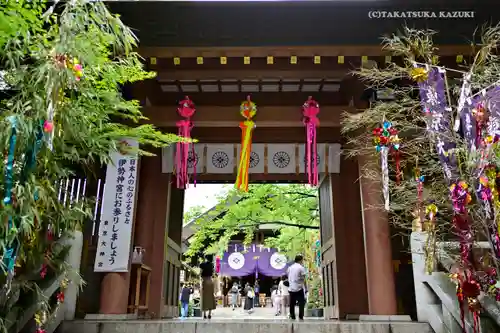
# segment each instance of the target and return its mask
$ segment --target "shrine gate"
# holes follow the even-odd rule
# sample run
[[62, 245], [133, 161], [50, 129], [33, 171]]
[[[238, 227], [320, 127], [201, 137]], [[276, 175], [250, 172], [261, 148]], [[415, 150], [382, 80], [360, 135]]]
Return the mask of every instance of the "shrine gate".
[[[196, 150], [200, 161], [196, 182], [235, 182], [235, 162], [241, 137], [239, 105], [249, 94], [257, 106], [256, 127], [252, 140], [263, 166], [260, 172], [250, 172], [250, 182], [307, 182], [301, 160], [306, 135], [301, 112], [301, 105], [311, 96], [321, 104], [320, 123], [317, 135], [323, 158], [319, 189], [321, 221], [322, 259], [326, 318], [344, 318], [350, 314], [396, 315], [397, 310], [389, 225], [385, 213], [367, 208], [379, 202], [379, 185], [360, 178], [360, 169], [375, 162], [369, 158], [347, 158], [339, 153], [346, 142], [340, 131], [341, 114], [367, 108], [370, 98], [376, 95], [350, 74], [351, 70], [364, 66], [383, 66], [389, 60], [380, 47], [376, 38], [358, 38], [357, 44], [348, 46], [343, 33], [334, 41], [328, 42], [328, 15], [322, 14], [325, 4], [315, 6], [302, 4], [274, 5], [271, 10], [268, 4], [238, 5], [176, 3], [158, 2], [154, 3], [116, 4], [112, 8], [122, 13], [125, 23], [139, 30], [141, 41], [139, 53], [146, 59], [148, 68], [158, 73], [157, 78], [133, 85], [129, 94], [140, 101], [150, 122], [167, 132], [177, 133], [176, 123], [180, 118], [176, 111], [177, 103], [187, 95], [196, 103], [192, 136], [199, 140]], [[154, 318], [177, 316], [184, 191], [176, 188], [172, 173], [172, 152], [150, 149], [157, 156], [141, 158], [139, 162], [137, 198], [131, 243], [145, 249], [145, 263], [150, 269], [150, 288], [139, 296], [148, 300], [147, 311]], [[80, 299], [79, 310], [84, 313], [125, 314], [129, 313], [129, 296], [136, 291], [135, 278], [131, 278], [131, 271], [93, 274], [96, 234], [86, 230], [87, 248], [82, 272], [89, 285]], [[469, 46], [443, 46], [440, 51], [442, 64], [449, 67], [455, 66]], [[238, 38], [228, 31], [231, 26], [241, 28], [238, 19], [251, 16], [262, 24], [240, 33]], [[278, 147], [287, 153], [289, 165], [286, 172], [271, 166]], [[229, 158], [222, 173], [209, 164], [213, 154], [222, 149]], [[317, 39], [302, 19], [305, 14], [316, 18], [321, 27]], [[138, 12], [146, 13], [153, 25], [147, 25]], [[278, 6], [288, 23], [275, 17]], [[158, 29], [164, 20], [169, 28]], [[100, 302], [91, 302], [100, 294]]]

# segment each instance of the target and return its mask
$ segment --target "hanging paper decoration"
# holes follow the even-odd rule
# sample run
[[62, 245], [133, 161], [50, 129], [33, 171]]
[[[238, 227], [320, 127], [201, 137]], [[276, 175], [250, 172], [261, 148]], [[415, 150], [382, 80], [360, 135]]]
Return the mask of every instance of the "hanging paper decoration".
[[[34, 317], [36, 326], [37, 327], [35, 332], [38, 333], [45, 333], [47, 332], [44, 327], [47, 323], [48, 319], [49, 319], [46, 311], [41, 311], [37, 313], [36, 313]], [[69, 283], [68, 279], [64, 278], [61, 282], [59, 286], [59, 291], [56, 295], [57, 305], [57, 307], [61, 307], [64, 302], [65, 298], [65, 292], [68, 287]], [[56, 310], [58, 309], [54, 309], [54, 314]]]
[[[415, 64], [413, 75], [409, 75], [418, 83], [422, 109], [426, 116], [427, 130], [431, 133], [436, 144], [436, 148], [446, 179], [450, 181], [459, 177], [458, 176], [456, 157], [454, 153], [456, 146], [449, 138], [450, 126], [452, 111], [447, 102], [445, 75], [446, 71], [442, 68], [431, 68], [425, 67]], [[425, 75], [416, 75], [425, 72]]]
[[497, 184], [497, 180], [500, 179], [500, 173], [495, 165], [489, 165], [484, 169], [484, 173], [479, 179], [479, 184], [478, 193], [482, 200], [486, 219], [492, 220], [489, 224], [489, 233], [494, 253], [497, 259], [500, 258], [500, 226], [499, 221], [494, 219], [500, 211], [499, 191]]
[[[7, 207], [12, 207], [13, 201], [13, 186], [14, 168], [15, 152], [17, 137], [17, 120], [15, 116], [10, 116], [8, 120], [11, 126], [11, 133], [9, 141], [9, 146], [5, 170], [5, 183], [3, 203]], [[10, 243], [5, 249], [2, 260], [3, 262], [3, 267], [7, 267], [5, 273], [7, 275], [2, 294], [9, 293], [12, 280], [14, 276], [14, 272], [16, 257], [16, 251], [15, 244]], [[13, 222], [12, 216], [8, 216], [8, 230], [9, 238], [17, 234], [17, 230]]]
[[[377, 128], [373, 130], [374, 140], [376, 151], [380, 153], [381, 157], [382, 186], [383, 187], [384, 205], [386, 210], [389, 210], [390, 206], [389, 201], [389, 179], [388, 156], [389, 152], [396, 154], [399, 154], [399, 146], [400, 140], [398, 136], [398, 132], [392, 125], [389, 121], [384, 121], [382, 127]], [[396, 159], [397, 167], [397, 171], [399, 174], [399, 161], [400, 160]]]
[[473, 275], [474, 269], [472, 265], [472, 252], [473, 236], [468, 214], [467, 205], [471, 203], [472, 198], [469, 192], [469, 187], [467, 183], [463, 181], [459, 181], [450, 185], [450, 192], [454, 210], [453, 221], [455, 230], [459, 237], [460, 255], [460, 263], [464, 270], [463, 274], [458, 274], [457, 295], [460, 303], [463, 332], [466, 332], [465, 327], [465, 319], [464, 306], [468, 305], [469, 310], [473, 313], [474, 319], [474, 332], [477, 332], [478, 327], [479, 305], [477, 298], [479, 296], [481, 289], [479, 284]]
[[[418, 217], [421, 225], [423, 222], [423, 209], [422, 205], [423, 201], [423, 191], [425, 179], [425, 176], [420, 174], [420, 169], [417, 167], [415, 170], [415, 179], [417, 186], [417, 190], [418, 208], [417, 206], [418, 213]], [[418, 164], [418, 158], [417, 160], [417, 166]]]
[[434, 260], [436, 252], [436, 237], [435, 218], [437, 214], [438, 210], [437, 206], [435, 204], [431, 204], [426, 207], [425, 213], [428, 218], [427, 228], [426, 229], [429, 235], [427, 239], [425, 258], [425, 262], [426, 270], [427, 274], [431, 274], [434, 270]]
[[245, 121], [241, 122], [240, 127], [242, 131], [242, 136], [240, 158], [238, 168], [236, 183], [235, 185], [237, 189], [244, 191], [248, 191], [248, 178], [250, 163], [252, 136], [253, 131], [256, 126], [253, 120], [257, 112], [256, 104], [251, 101], [250, 96], [248, 96], [246, 101], [241, 103], [240, 110], [241, 115], [245, 118]]
[[308, 100], [304, 103], [302, 108], [303, 116], [303, 122], [306, 128], [306, 145], [305, 149], [306, 157], [305, 165], [308, 178], [309, 185], [313, 186], [317, 186], [319, 181], [318, 172], [317, 135], [317, 128], [320, 122], [317, 116], [320, 111], [319, 104], [309, 96]]
[[410, 74], [411, 79], [417, 82], [421, 83], [427, 81], [428, 77], [429, 74], [427, 69], [423, 67], [415, 67], [411, 69], [409, 74]]
[[315, 259], [316, 267], [319, 268], [321, 267], [321, 244], [320, 240], [316, 240], [315, 245]]
[[220, 273], [221, 265], [221, 258], [220, 256], [216, 256], [215, 269], [216, 273], [218, 274]]
[[[176, 125], [178, 128], [178, 136], [183, 138], [184, 140], [177, 143], [176, 147], [175, 166], [175, 171], [177, 183], [177, 188], [184, 189], [188, 187], [189, 183], [189, 177], [188, 173], [190, 148], [192, 149], [191, 153], [194, 157], [194, 145], [190, 142], [191, 138], [191, 132], [193, 125], [191, 118], [196, 111], [194, 103], [186, 95], [185, 99], [180, 102], [177, 111], [180, 116], [184, 118], [184, 119], [177, 122]], [[193, 175], [194, 183], [196, 186], [196, 162], [194, 162], [193, 169]]]

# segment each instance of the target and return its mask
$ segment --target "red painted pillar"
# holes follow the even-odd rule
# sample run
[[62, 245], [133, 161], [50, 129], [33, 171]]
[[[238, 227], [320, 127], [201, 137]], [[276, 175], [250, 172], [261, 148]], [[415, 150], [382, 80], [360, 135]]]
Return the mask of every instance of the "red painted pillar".
[[[377, 168], [376, 159], [363, 156], [358, 157], [360, 172], [360, 182], [362, 202], [365, 246], [369, 311], [373, 315], [397, 315], [397, 306], [395, 286], [395, 279], [392, 264], [392, 255], [390, 237], [390, 228], [387, 214], [383, 209], [383, 205], [380, 182], [375, 181], [362, 176], [362, 170], [367, 167], [372, 168]], [[380, 207], [376, 210], [372, 207]]]

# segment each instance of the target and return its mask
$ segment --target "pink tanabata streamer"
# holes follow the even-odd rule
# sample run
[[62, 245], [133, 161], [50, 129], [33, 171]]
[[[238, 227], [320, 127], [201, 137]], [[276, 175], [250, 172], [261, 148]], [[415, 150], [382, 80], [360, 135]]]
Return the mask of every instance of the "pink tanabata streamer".
[[193, 125], [191, 118], [194, 114], [196, 110], [193, 102], [186, 95], [185, 99], [180, 102], [177, 111], [184, 119], [177, 122], [176, 125], [178, 128], [178, 135], [186, 140], [177, 143], [176, 148], [176, 168], [175, 166], [177, 184], [177, 188], [184, 189], [188, 187], [189, 183], [189, 177], [188, 173], [189, 163], [189, 151], [191, 146], [192, 150], [193, 168], [193, 181], [196, 187], [196, 157], [193, 144], [189, 142], [192, 136], [190, 136]]
[[310, 95], [308, 99], [304, 104], [302, 108], [303, 110], [303, 121], [306, 128], [306, 133], [307, 141], [305, 149], [306, 159], [305, 164], [308, 177], [308, 183], [312, 186], [317, 186], [319, 181], [318, 172], [317, 137], [317, 128], [319, 125], [319, 120], [317, 116], [320, 112], [319, 105]]

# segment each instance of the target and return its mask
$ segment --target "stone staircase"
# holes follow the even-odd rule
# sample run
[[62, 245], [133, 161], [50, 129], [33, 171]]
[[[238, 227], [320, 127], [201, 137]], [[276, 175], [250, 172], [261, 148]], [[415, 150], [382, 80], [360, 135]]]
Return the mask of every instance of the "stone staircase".
[[250, 320], [219, 320], [203, 321], [189, 320], [185, 321], [177, 320], [148, 321], [144, 320], [136, 321], [71, 321], [63, 322], [59, 329], [59, 333], [236, 333], [240, 332], [257, 333], [434, 333], [428, 323], [402, 322], [366, 322], [307, 320], [303, 322], [292, 322], [285, 320]]

